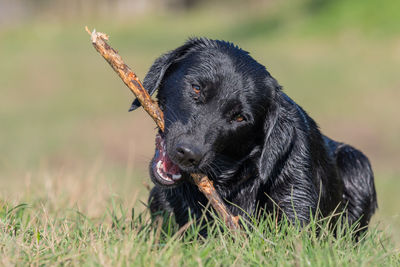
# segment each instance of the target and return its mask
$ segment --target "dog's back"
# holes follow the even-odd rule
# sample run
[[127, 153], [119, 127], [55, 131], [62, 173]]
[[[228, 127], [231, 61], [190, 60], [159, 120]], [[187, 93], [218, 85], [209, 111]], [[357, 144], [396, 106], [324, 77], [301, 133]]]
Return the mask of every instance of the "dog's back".
[[359, 228], [362, 229], [367, 227], [369, 222], [377, 207], [377, 200], [374, 182], [374, 175], [368, 158], [360, 151], [349, 145], [336, 142], [326, 137], [325, 138], [326, 142], [335, 159], [339, 175], [343, 181], [344, 185], [343, 194], [343, 202], [346, 206], [345, 209], [349, 224], [351, 225], [357, 222], [359, 223]]

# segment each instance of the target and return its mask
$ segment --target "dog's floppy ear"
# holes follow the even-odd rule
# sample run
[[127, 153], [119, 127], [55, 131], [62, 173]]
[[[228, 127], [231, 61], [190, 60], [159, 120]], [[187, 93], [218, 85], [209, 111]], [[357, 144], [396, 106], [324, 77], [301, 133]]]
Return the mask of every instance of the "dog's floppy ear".
[[291, 138], [289, 134], [290, 130], [283, 130], [286, 126], [281, 124], [279, 117], [281, 116], [281, 109], [280, 104], [283, 92], [281, 91], [281, 87], [275, 79], [271, 77], [269, 73], [264, 83], [268, 94], [268, 108], [266, 112], [263, 128], [264, 133], [264, 137], [260, 159], [258, 166], [260, 176], [264, 181], [273, 174], [275, 164], [279, 163], [279, 158], [282, 157], [280, 151], [285, 151], [290, 142]]
[[[156, 59], [145, 77], [143, 81], [143, 86], [151, 96], [157, 90], [161, 83], [168, 69], [171, 65], [184, 57], [187, 53], [195, 44], [201, 40], [196, 38], [188, 40], [185, 44], [178, 48], [163, 55]], [[136, 109], [141, 106], [140, 102], [136, 99], [135, 99], [130, 107], [129, 111], [132, 111]]]

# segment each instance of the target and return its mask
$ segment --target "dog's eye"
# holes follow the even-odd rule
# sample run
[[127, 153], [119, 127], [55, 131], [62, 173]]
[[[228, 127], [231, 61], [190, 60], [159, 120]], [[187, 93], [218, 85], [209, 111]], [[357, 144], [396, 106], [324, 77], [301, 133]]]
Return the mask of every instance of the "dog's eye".
[[198, 85], [192, 84], [192, 88], [195, 93], [198, 94], [200, 93], [200, 86]]
[[235, 121], [237, 122], [241, 122], [245, 121], [245, 118], [242, 114], [238, 113], [239, 114], [235, 114], [232, 118], [231, 122]]

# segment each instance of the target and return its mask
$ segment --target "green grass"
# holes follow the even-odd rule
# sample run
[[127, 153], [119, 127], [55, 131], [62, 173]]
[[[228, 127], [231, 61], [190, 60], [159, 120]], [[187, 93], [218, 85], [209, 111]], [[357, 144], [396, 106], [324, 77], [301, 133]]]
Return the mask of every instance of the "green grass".
[[162, 225], [160, 221], [152, 222], [144, 204], [139, 202], [147, 193], [136, 190], [132, 192], [134, 181], [107, 177], [101, 169], [94, 168], [90, 172], [74, 175], [62, 173], [43, 173], [28, 177], [18, 187], [19, 191], [10, 187], [8, 197], [5, 193], [0, 201], [0, 265], [35, 266], [49, 265], [90, 266], [94, 265], [117, 266], [255, 266], [263, 265], [278, 266], [398, 266], [400, 262], [400, 254], [388, 229], [383, 229], [374, 222], [366, 234], [357, 243], [352, 239], [353, 229], [348, 226], [339, 227], [335, 237], [329, 229], [330, 219], [313, 218], [311, 223], [302, 229], [285, 221], [278, 223], [273, 216], [269, 217], [245, 227], [240, 234], [230, 233], [217, 217], [216, 224], [208, 224], [207, 229], [209, 236], [205, 239], [198, 235], [200, 228], [193, 222], [182, 229], [178, 229], [173, 220], [167, 218]]
[[[270, 217], [246, 227], [239, 233], [230, 233], [222, 222], [209, 223], [207, 227], [208, 236], [205, 240], [199, 234], [200, 228], [194, 222], [179, 230], [172, 220], [158, 221], [151, 222], [147, 212], [138, 212], [124, 205], [122, 200], [114, 196], [107, 200], [104, 213], [99, 217], [88, 217], [77, 208], [64, 209], [59, 202], [48, 199], [39, 200], [29, 204], [22, 203], [15, 206], [3, 202], [0, 211], [0, 239], [1, 263], [5, 265], [13, 264], [20, 265], [64, 265], [79, 266], [83, 265], [134, 266], [287, 266], [399, 266], [400, 256], [394, 249], [393, 243], [387, 235], [374, 226], [357, 243], [352, 239], [353, 229], [346, 226], [338, 229], [335, 236], [328, 230], [330, 219], [313, 219], [311, 223], [302, 230], [284, 220], [278, 224], [274, 218]], [[321, 229], [319, 233], [316, 229]]]
[[[400, 130], [398, 100], [400, 96], [398, 72], [400, 68], [399, 29], [396, 2], [382, 8], [386, 12], [368, 16], [374, 8], [373, 1], [337, 1], [337, 5], [329, 4], [311, 7], [316, 1], [297, 1], [271, 5], [264, 9], [231, 9], [202, 7], [194, 12], [132, 17], [110, 21], [103, 19], [79, 19], [75, 21], [30, 21], [0, 29], [0, 152], [0, 265], [83, 265], [238, 265], [372, 265], [399, 266], [400, 230], [399, 204], [400, 174], [400, 142], [398, 134]], [[133, 98], [119, 79], [91, 46], [84, 28], [85, 24], [110, 34], [112, 44], [141, 78], [157, 56], [181, 44], [188, 36], [205, 36], [233, 41], [249, 52], [276, 77], [286, 92], [316, 120], [325, 134], [361, 149], [371, 160], [375, 172], [379, 208], [371, 224], [371, 229], [363, 241], [357, 244], [349, 241], [349, 235], [339, 235], [336, 240], [328, 233], [318, 237], [312, 229], [318, 222], [313, 222], [306, 231], [298, 231], [295, 227], [283, 224], [277, 228], [266, 227], [273, 221], [263, 222], [247, 235], [234, 239], [227, 232], [215, 233], [207, 240], [192, 238], [197, 232], [190, 227], [183, 236], [163, 232], [150, 223], [143, 204], [148, 194], [143, 183], [150, 184], [146, 168], [154, 149], [154, 123], [141, 111], [126, 113]], [[113, 214], [117, 214], [118, 224], [113, 223]], [[133, 223], [130, 209], [135, 208]]]

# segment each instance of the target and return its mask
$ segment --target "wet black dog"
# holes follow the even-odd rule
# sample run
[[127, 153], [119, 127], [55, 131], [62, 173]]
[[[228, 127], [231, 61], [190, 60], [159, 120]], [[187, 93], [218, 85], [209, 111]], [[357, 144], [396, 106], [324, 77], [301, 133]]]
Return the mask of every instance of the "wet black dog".
[[[155, 185], [150, 195], [151, 212], [162, 211], [173, 213], [180, 226], [188, 221], [188, 212], [199, 218], [208, 201], [191, 181], [189, 173], [206, 173], [233, 214], [255, 215], [259, 207], [268, 212], [273, 212], [277, 205], [290, 220], [297, 220], [301, 223], [309, 222], [311, 214], [315, 214], [318, 209], [323, 216], [345, 209], [350, 223], [359, 221], [361, 227], [367, 226], [377, 206], [373, 175], [369, 161], [361, 152], [348, 145], [334, 141], [321, 134], [316, 124], [305, 111], [285, 94], [277, 82], [262, 65], [255, 61], [247, 52], [228, 42], [201, 38], [189, 40], [182, 46], [162, 56], [155, 61], [144, 80], [144, 85], [151, 95], [158, 89], [158, 102], [165, 115], [165, 133], [159, 133], [156, 138], [156, 153], [150, 165], [150, 176]], [[140, 104], [135, 100], [130, 110], [136, 109]]]

